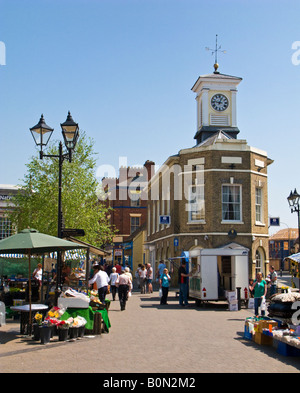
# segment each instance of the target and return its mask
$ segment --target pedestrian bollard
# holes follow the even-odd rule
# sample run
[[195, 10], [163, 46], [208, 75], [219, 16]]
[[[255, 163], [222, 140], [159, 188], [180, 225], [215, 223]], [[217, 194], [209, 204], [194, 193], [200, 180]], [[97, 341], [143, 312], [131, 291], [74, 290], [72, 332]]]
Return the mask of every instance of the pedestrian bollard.
[[241, 287], [238, 287], [236, 288], [237, 292], [238, 308], [238, 310], [241, 310]]

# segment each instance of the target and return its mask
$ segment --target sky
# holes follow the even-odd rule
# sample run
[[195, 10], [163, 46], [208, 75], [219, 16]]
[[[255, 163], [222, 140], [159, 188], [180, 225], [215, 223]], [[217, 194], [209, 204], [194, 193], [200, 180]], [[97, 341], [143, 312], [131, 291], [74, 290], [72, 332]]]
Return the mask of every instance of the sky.
[[299, 27], [300, 1], [290, 0], [36, 0], [0, 0], [0, 184], [21, 184], [26, 172], [26, 165], [37, 151], [29, 128], [36, 124], [43, 113], [47, 124], [55, 129], [51, 139], [61, 140], [60, 124], [66, 120], [68, 110], [85, 134], [94, 140], [94, 148], [97, 153], [97, 176], [101, 175], [103, 166], [111, 166], [118, 173], [119, 164], [142, 165], [149, 159], [160, 165], [170, 156], [181, 150], [195, 145], [196, 121], [196, 100], [191, 88], [199, 76], [213, 72], [214, 57], [205, 47], [214, 48], [216, 33], [223, 52], [218, 57], [220, 73], [242, 77], [237, 96], [237, 121], [240, 131], [239, 138], [246, 139], [249, 145], [266, 151], [274, 163], [268, 167], [269, 201], [269, 217], [280, 217], [281, 227], [270, 227], [270, 234], [287, 227], [297, 228], [297, 215], [290, 212], [287, 201], [290, 190], [299, 190], [300, 157], [298, 152], [300, 143], [300, 93], [300, 51], [300, 31]]

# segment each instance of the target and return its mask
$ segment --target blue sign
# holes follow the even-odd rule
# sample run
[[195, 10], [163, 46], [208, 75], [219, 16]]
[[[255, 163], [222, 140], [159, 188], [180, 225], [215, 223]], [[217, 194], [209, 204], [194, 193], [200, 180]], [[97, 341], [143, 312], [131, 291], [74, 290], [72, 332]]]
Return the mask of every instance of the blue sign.
[[270, 221], [270, 226], [280, 226], [280, 219], [281, 218], [277, 217], [272, 218], [271, 216]]
[[160, 220], [159, 223], [163, 225], [170, 225], [171, 217], [168, 215], [161, 215], [159, 216]]
[[178, 238], [174, 238], [174, 246], [177, 247], [178, 247], [179, 243], [179, 239]]

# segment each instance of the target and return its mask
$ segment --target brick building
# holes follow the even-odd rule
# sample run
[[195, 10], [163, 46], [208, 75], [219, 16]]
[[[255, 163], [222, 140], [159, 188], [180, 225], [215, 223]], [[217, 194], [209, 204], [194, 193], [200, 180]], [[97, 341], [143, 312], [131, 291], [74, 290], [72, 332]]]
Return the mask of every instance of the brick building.
[[[269, 159], [265, 151], [249, 146], [246, 140], [237, 138], [238, 133], [236, 104], [237, 88], [242, 78], [221, 74], [216, 69], [213, 74], [200, 76], [191, 90], [196, 93], [197, 113], [197, 131], [195, 135], [196, 145], [190, 148], [185, 148], [168, 158], [160, 169], [150, 181], [148, 188], [149, 198], [148, 205], [147, 240], [150, 260], [153, 266], [161, 260], [180, 256], [182, 252], [205, 248], [219, 248], [234, 249], [241, 246], [247, 250], [249, 257], [249, 275], [254, 276], [257, 271], [262, 271], [265, 275], [268, 270], [268, 181], [267, 168], [273, 161]], [[220, 260], [220, 275], [228, 264], [228, 255]], [[161, 224], [160, 215], [170, 217], [166, 224]]]
[[280, 230], [274, 234], [269, 238], [269, 256], [270, 264], [275, 266], [275, 270], [290, 270], [290, 265], [289, 267], [290, 262], [288, 260], [284, 261], [285, 258], [294, 253], [298, 252], [298, 228], [287, 228]]
[[12, 209], [13, 209], [13, 206], [11, 202], [10, 202], [13, 196], [17, 194], [19, 191], [19, 187], [14, 185], [0, 184], [0, 240], [13, 234], [13, 230], [12, 225], [8, 217], [7, 216], [7, 212]]
[[112, 209], [109, 217], [111, 226], [118, 231], [113, 240], [113, 245], [106, 247], [112, 251], [112, 260], [114, 264], [117, 260], [123, 264], [128, 263], [132, 267], [132, 241], [130, 237], [134, 232], [146, 222], [147, 216], [147, 196], [144, 191], [145, 188], [154, 171], [154, 162], [147, 160], [143, 167], [121, 167], [119, 170], [119, 178], [102, 178], [102, 184], [107, 196], [106, 201], [107, 205]]

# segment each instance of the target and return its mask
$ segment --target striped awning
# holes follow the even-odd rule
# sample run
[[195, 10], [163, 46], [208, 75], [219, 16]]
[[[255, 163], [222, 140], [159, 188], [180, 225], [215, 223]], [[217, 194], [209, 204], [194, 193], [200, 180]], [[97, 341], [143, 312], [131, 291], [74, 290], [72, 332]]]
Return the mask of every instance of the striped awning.
[[[65, 259], [68, 260], [81, 260], [86, 258], [86, 252], [80, 249], [78, 250], [74, 249], [76, 250], [73, 250], [65, 251]], [[17, 259], [26, 258], [27, 256], [28, 255], [20, 254], [0, 254], [0, 258], [6, 258]], [[57, 259], [57, 253], [55, 252], [51, 253], [50, 252], [50, 257], [54, 259]]]
[[300, 263], [300, 253], [295, 253], [297, 254], [293, 254], [285, 258], [286, 259], [288, 259], [294, 261], [298, 263]]

